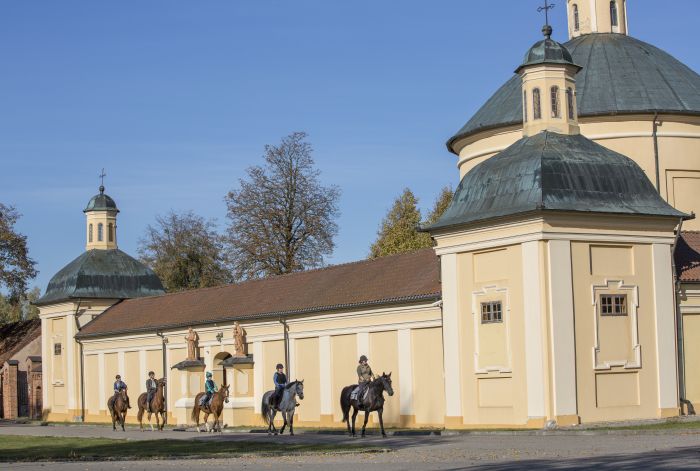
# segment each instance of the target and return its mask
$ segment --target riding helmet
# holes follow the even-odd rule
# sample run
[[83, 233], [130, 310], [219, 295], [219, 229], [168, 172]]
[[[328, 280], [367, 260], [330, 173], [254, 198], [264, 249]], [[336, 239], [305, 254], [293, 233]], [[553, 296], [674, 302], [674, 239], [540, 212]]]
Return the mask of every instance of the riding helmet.
[[148, 375], [150, 376], [151, 375], [155, 375], [155, 373], [153, 371], [149, 371]]
[[368, 359], [366, 355], [361, 355], [360, 359], [359, 360], [360, 362], [364, 361], [368, 361]]
[[213, 376], [214, 375], [210, 372], [207, 372], [206, 375], [207, 378], [209, 378]]
[[282, 369], [284, 368], [283, 364], [279, 363], [276, 365], [276, 369]]

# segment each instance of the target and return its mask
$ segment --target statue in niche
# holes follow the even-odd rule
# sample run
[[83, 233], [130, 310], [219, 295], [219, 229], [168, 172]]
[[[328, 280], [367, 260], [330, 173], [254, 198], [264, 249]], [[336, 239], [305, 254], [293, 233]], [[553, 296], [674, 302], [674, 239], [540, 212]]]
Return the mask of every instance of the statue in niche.
[[198, 334], [194, 331], [192, 327], [189, 327], [188, 334], [185, 338], [187, 342], [187, 348], [188, 352], [187, 356], [187, 360], [198, 360], [197, 352], [198, 342]]
[[238, 322], [235, 322], [233, 327], [234, 349], [234, 357], [245, 357], [246, 355], [245, 332]]

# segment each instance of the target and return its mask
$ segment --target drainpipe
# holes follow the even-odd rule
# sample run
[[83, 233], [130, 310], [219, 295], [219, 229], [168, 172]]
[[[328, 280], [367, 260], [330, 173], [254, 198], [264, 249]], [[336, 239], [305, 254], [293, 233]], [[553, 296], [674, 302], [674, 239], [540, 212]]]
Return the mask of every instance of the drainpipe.
[[657, 192], [661, 193], [660, 184], [660, 175], [659, 160], [658, 137], [658, 126], [661, 124], [658, 120], [658, 112], [654, 113], [653, 121], [652, 134], [654, 151], [655, 173], [655, 177]]
[[680, 306], [681, 284], [677, 273], [677, 269], [675, 261], [675, 253], [681, 233], [683, 223], [683, 219], [680, 219], [679, 225], [671, 251], [671, 255], [674, 292], [674, 306], [676, 318], [677, 340], [678, 362], [678, 388], [679, 400], [682, 413], [682, 407], [685, 400], [685, 379], [683, 333], [683, 320]]
[[170, 386], [170, 382], [167, 377], [168, 369], [167, 371], [166, 349], [166, 345], [167, 341], [163, 332], [156, 331], [156, 335], [160, 337], [162, 342], [162, 365], [163, 375], [166, 379], [166, 386], [163, 390], [164, 398], [164, 405], [167, 421], [168, 404], [167, 397], [168, 389]]
[[287, 373], [288, 381], [291, 381], [291, 372], [289, 362], [289, 333], [288, 335], [289, 328], [287, 323], [286, 318], [280, 317], [279, 321], [283, 326], [284, 351], [285, 353], [285, 369]]
[[[80, 352], [80, 391], [81, 413], [81, 422], [85, 423], [85, 396], [84, 373], [84, 356], [83, 345], [82, 341], [74, 337], [75, 341], [78, 343]], [[79, 332], [81, 329], [79, 319], [81, 299], [79, 299], [76, 308], [74, 315], [74, 319], [76, 326], [76, 330]]]

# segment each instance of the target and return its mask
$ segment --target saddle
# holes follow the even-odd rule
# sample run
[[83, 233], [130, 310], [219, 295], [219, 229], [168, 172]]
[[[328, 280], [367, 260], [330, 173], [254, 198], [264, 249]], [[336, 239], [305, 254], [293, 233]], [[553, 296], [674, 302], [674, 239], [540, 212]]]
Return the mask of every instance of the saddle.
[[200, 408], [204, 408], [209, 406], [210, 400], [206, 395], [203, 395], [200, 399]]
[[350, 396], [351, 400], [358, 400], [360, 401], [365, 400], [369, 391], [369, 387], [366, 387], [363, 394], [362, 398], [358, 398], [359, 393], [360, 389], [360, 387], [358, 384], [352, 391]]

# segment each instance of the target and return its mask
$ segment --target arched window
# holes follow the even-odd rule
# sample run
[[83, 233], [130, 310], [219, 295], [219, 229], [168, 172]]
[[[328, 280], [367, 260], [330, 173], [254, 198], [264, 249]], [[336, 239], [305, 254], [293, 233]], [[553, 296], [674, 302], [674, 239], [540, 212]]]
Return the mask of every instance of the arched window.
[[97, 236], [97, 240], [100, 242], [102, 242], [104, 238], [103, 235], [103, 225], [102, 223], [98, 223]]
[[113, 225], [114, 224], [110, 223], [108, 225], [108, 240], [109, 242], [113, 242], [114, 240], [114, 236]]
[[523, 118], [524, 122], [527, 122], [528, 120], [527, 93], [526, 91], [523, 91]]
[[573, 11], [574, 27], [574, 31], [579, 31], [580, 27], [579, 18], [579, 10], [577, 4], [573, 4]]
[[611, 0], [610, 3], [610, 9], [611, 25], [615, 27], [618, 26], [618, 16], [617, 5], [615, 0]]
[[568, 117], [572, 120], [574, 119], [574, 108], [573, 95], [573, 91], [571, 87], [569, 87], [566, 92], [567, 100]]
[[538, 88], [534, 88], [532, 92], [533, 100], [533, 119], [541, 119], [541, 112], [540, 95], [540, 91]]
[[88, 229], [88, 240], [90, 243], [93, 242], [93, 224], [89, 224]]
[[553, 86], [551, 89], [551, 118], [560, 118], [559, 94], [559, 90], [557, 86]]

